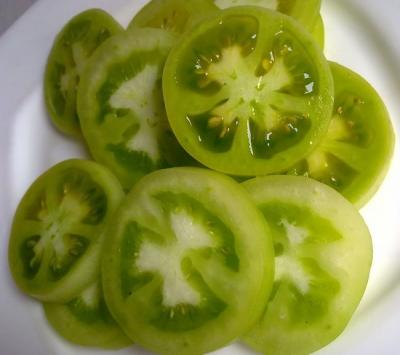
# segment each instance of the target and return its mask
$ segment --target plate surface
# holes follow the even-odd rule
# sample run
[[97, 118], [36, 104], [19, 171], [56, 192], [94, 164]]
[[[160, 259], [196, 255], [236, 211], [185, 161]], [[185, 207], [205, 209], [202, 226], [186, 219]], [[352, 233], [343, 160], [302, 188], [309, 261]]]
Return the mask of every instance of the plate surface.
[[[42, 172], [57, 162], [72, 157], [85, 157], [86, 153], [77, 143], [57, 133], [50, 123], [44, 107], [42, 91], [42, 79], [45, 63], [54, 37], [66, 21], [75, 14], [88, 8], [97, 7], [109, 12], [125, 26], [146, 0], [83, 0], [77, 1], [41, 0], [25, 13], [0, 39], [0, 66], [3, 70], [0, 85], [0, 260], [0, 354], [9, 355], [76, 355], [98, 354], [98, 350], [75, 347], [63, 341], [47, 326], [40, 304], [27, 298], [18, 291], [10, 278], [7, 261], [8, 236], [12, 217], [19, 200], [32, 181]], [[398, 327], [400, 320], [400, 212], [400, 151], [397, 143], [390, 172], [380, 190], [362, 211], [373, 236], [374, 258], [369, 285], [361, 304], [346, 331], [336, 340], [317, 354], [364, 354], [399, 354]], [[336, 61], [363, 75], [377, 90], [383, 98], [390, 112], [397, 136], [400, 132], [400, 111], [399, 106], [400, 80], [400, 56], [398, 16], [400, 12], [400, 2], [396, 0], [323, 0], [323, 17], [326, 28], [326, 54], [328, 59]], [[213, 354], [239, 355], [252, 354], [250, 350], [236, 343]], [[102, 354], [148, 354], [136, 346], [116, 352], [102, 352]]]

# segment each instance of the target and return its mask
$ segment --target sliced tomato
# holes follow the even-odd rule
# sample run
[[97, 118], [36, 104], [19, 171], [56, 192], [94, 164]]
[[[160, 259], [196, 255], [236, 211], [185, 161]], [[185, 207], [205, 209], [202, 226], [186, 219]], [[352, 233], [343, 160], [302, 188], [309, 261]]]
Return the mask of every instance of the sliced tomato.
[[81, 160], [68, 160], [54, 166], [38, 178], [27, 191], [21, 201], [14, 217], [9, 244], [9, 265], [16, 284], [26, 293], [43, 301], [56, 302], [66, 302], [70, 300], [96, 279], [99, 274], [101, 248], [104, 241], [104, 228], [123, 196], [123, 191], [117, 179], [104, 167], [94, 162]]
[[48, 58], [44, 82], [45, 100], [47, 108], [53, 123], [58, 129], [67, 134], [76, 136], [80, 136], [80, 128], [76, 105], [77, 88], [86, 63], [88, 59], [96, 49], [107, 39], [117, 33], [122, 32], [122, 28], [109, 14], [99, 9], [90, 9], [75, 16], [64, 26], [56, 38]]
[[305, 175], [318, 180], [336, 189], [360, 209], [374, 194], [381, 184], [388, 170], [394, 149], [395, 137], [389, 114], [381, 98], [372, 86], [364, 79], [353, 71], [335, 63], [330, 63], [335, 83], [335, 102], [333, 114], [328, 133], [315, 151], [292, 168], [289, 173], [295, 175]]
[[163, 90], [168, 119], [177, 138], [186, 151], [207, 167], [232, 175], [247, 176], [268, 174], [284, 171], [311, 153], [322, 139], [329, 126], [333, 104], [333, 83], [329, 66], [320, 49], [311, 36], [292, 19], [277, 12], [257, 7], [234, 7], [222, 11], [208, 20], [203, 22], [185, 36], [171, 52], [166, 63], [163, 76]]
[[95, 160], [109, 167], [120, 180], [123, 186], [128, 189], [141, 177], [154, 170], [171, 165], [186, 165], [190, 159], [177, 142], [169, 127], [165, 112], [161, 87], [161, 76], [165, 60], [171, 48], [176, 42], [175, 36], [163, 30], [149, 28], [143, 29], [137, 28], [113, 37], [94, 54], [82, 78], [78, 94], [78, 110], [81, 121], [82, 131]]
[[135, 185], [116, 213], [116, 219], [107, 231], [107, 243], [102, 265], [104, 291], [107, 303], [112, 314], [122, 328], [136, 343], [155, 352], [173, 354], [200, 354], [214, 350], [235, 339], [248, 330], [261, 314], [272, 283], [273, 273], [273, 252], [268, 229], [260, 213], [250, 200], [244, 189], [230, 178], [204, 169], [194, 168], [176, 168], [157, 171], [145, 177]]
[[343, 331], [357, 307], [366, 287], [372, 260], [372, 242], [367, 226], [354, 206], [333, 189], [309, 178], [289, 176], [270, 176], [252, 179], [243, 184], [269, 224], [273, 235], [275, 254], [275, 277], [273, 289], [263, 316], [256, 325], [244, 338], [251, 347], [263, 353], [276, 354], [309, 354], [328, 344]]

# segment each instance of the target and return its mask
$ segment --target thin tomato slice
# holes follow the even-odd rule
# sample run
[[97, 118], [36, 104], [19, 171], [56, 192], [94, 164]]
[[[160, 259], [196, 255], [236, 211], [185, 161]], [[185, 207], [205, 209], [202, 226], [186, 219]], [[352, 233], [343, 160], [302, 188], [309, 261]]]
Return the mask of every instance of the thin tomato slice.
[[14, 217], [9, 244], [9, 265], [15, 281], [24, 292], [43, 301], [52, 302], [67, 302], [95, 280], [99, 273], [100, 255], [103, 242], [104, 228], [123, 196], [122, 188], [115, 176], [104, 167], [94, 162], [81, 160], [68, 160], [54, 166], [38, 178], [31, 186], [22, 198]]
[[272, 354], [309, 354], [325, 346], [338, 336], [346, 326], [359, 303], [366, 287], [372, 260], [372, 242], [367, 226], [354, 206], [333, 189], [310, 178], [289, 176], [271, 176], [252, 179], [243, 184], [269, 224], [272, 231], [275, 253], [275, 277], [273, 289], [263, 316], [244, 339], [251, 347], [260, 352]]
[[267, 227], [261, 215], [241, 186], [230, 178], [204, 169], [188, 168], [175, 168], [157, 171], [145, 177], [135, 185], [116, 213], [116, 219], [107, 231], [107, 244], [102, 266], [104, 291], [107, 304], [112, 314], [124, 331], [138, 344], [157, 353], [182, 354], [205, 353], [225, 345], [247, 331], [260, 315], [271, 286], [273, 274], [273, 252]]
[[223, 11], [203, 22], [185, 36], [172, 50], [166, 62], [163, 77], [163, 90], [168, 119], [177, 138], [188, 153], [207, 167], [232, 175], [245, 176], [263, 175], [284, 171], [311, 153], [322, 139], [329, 126], [333, 104], [333, 83], [329, 66], [320, 49], [309, 33], [292, 19], [277, 12], [257, 7], [234, 7]]

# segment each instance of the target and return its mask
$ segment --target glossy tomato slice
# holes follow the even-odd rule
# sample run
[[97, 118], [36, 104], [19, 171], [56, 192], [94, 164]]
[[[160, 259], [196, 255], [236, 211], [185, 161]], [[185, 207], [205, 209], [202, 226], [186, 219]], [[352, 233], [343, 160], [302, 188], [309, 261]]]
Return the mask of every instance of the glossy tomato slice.
[[88, 59], [99, 45], [114, 34], [122, 31], [122, 27], [107, 13], [98, 9], [90, 9], [75, 16], [66, 24], [56, 38], [48, 59], [45, 75], [44, 88], [46, 105], [51, 118], [56, 127], [64, 133], [76, 136], [80, 135], [79, 119], [76, 107], [76, 94], [78, 85], [86, 63]]
[[132, 342], [123, 332], [112, 317], [105, 303], [100, 283], [98, 280], [85, 289], [81, 294], [65, 304], [51, 303], [47, 303], [43, 304], [46, 317], [51, 325], [62, 337], [71, 342], [79, 345], [104, 348], [107, 349], [119, 349], [130, 345]]
[[367, 226], [355, 208], [336, 191], [325, 185], [308, 178], [289, 176], [272, 176], [252, 179], [243, 184], [264, 216], [272, 231], [275, 253], [275, 279], [273, 289], [263, 316], [258, 323], [245, 338], [246, 343], [258, 351], [270, 354], [309, 354], [323, 347], [337, 337], [344, 329], [359, 303], [367, 284], [372, 258], [372, 246], [371, 239]]
[[299, 163], [288, 172], [292, 174], [309, 176], [331, 186], [337, 190], [358, 207], [362, 207], [373, 195], [380, 186], [389, 167], [394, 148], [394, 133], [388, 112], [381, 98], [371, 85], [360, 76], [349, 69], [335, 63], [330, 63], [335, 83], [335, 103], [333, 115], [327, 135], [316, 150], [306, 159]]
[[310, 35], [292, 19], [277, 12], [257, 7], [234, 7], [220, 12], [216, 16], [202, 23], [184, 37], [171, 52], [165, 66], [163, 78], [164, 99], [170, 124], [181, 145], [195, 158], [208, 167], [228, 174], [246, 176], [266, 174], [284, 170], [311, 153], [326, 132], [330, 121], [333, 103], [333, 83], [328, 64], [317, 44]]
[[182, 34], [193, 26], [199, 21], [207, 17], [207, 15], [218, 10], [218, 7], [213, 4], [211, 0], [152, 0], [147, 4], [137, 13], [129, 24], [128, 29], [135, 27], [146, 27], [159, 28], [174, 32], [178, 34]]
[[220, 8], [223, 9], [235, 6], [258, 6], [281, 12], [294, 18], [301, 23], [304, 27], [310, 31], [312, 31], [317, 23], [321, 5], [321, 0], [215, 0], [215, 4]]
[[145, 177], [136, 184], [117, 211], [115, 220], [108, 230], [106, 247], [102, 265], [104, 292], [109, 309], [123, 330], [137, 343], [155, 352], [169, 354], [201, 354], [221, 347], [244, 333], [261, 314], [272, 283], [273, 273], [273, 252], [267, 225], [243, 188], [230, 178], [204, 169], [194, 168], [174, 168], [157, 171]]
[[14, 217], [9, 245], [9, 265], [15, 281], [24, 292], [43, 301], [58, 302], [67, 302], [98, 277], [101, 248], [104, 240], [103, 235], [105, 226], [123, 196], [122, 188], [117, 179], [104, 167], [94, 162], [81, 160], [68, 160], [54, 166], [38, 178], [27, 191], [21, 201]]
[[113, 37], [96, 51], [83, 74], [78, 94], [78, 110], [81, 121], [82, 131], [95, 160], [109, 167], [118, 177], [125, 188], [129, 188], [142, 176], [152, 171], [168, 165], [186, 164], [188, 157], [176, 140], [169, 127], [165, 112], [161, 87], [161, 77], [165, 59], [171, 48], [176, 42], [175, 36], [163, 30], [147, 28], [148, 29], [134, 29]]

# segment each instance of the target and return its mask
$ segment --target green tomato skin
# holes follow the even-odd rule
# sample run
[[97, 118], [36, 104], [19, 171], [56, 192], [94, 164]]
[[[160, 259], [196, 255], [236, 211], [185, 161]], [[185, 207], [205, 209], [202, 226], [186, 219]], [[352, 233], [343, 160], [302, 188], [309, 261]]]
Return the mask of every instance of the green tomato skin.
[[[204, 169], [192, 168], [172, 168], [154, 172], [140, 180], [133, 188], [116, 213], [117, 219], [108, 229], [104, 256], [102, 262], [102, 276], [106, 302], [113, 316], [125, 332], [138, 344], [154, 352], [164, 354], [200, 354], [212, 351], [227, 344], [252, 326], [263, 310], [265, 296], [269, 295], [273, 271], [270, 265], [274, 254], [269, 241], [262, 238], [269, 235], [268, 226], [262, 221], [262, 217], [249, 201], [241, 186], [228, 177]], [[231, 255], [234, 249], [238, 259], [227, 258], [225, 267], [212, 250], [197, 255], [194, 251], [189, 253], [191, 262], [185, 258], [181, 264], [182, 270], [186, 270], [190, 282], [199, 283], [191, 266], [196, 264], [207, 283], [198, 284], [206, 303], [201, 306], [182, 303], [174, 309], [162, 303], [164, 293], [160, 295], [157, 286], [166, 276], [138, 273], [138, 258], [144, 261], [143, 250], [150, 250], [149, 245], [158, 245], [162, 250], [175, 241], [175, 237], [170, 239], [169, 228], [163, 216], [166, 211], [180, 214], [180, 206], [188, 206], [182, 211], [189, 211], [193, 217], [193, 224], [174, 224], [174, 230], [181, 230], [198, 225], [211, 226], [215, 240], [229, 242], [224, 246], [225, 255]], [[164, 256], [151, 257], [151, 264], [157, 263]], [[168, 269], [170, 261], [166, 258], [162, 269]], [[229, 234], [224, 225], [232, 232], [234, 240], [227, 238]], [[188, 313], [179, 311], [186, 308], [193, 315], [188, 318]], [[135, 283], [127, 283], [130, 277]], [[185, 293], [178, 293], [182, 298]], [[145, 235], [152, 239], [145, 239]]]
[[52, 121], [56, 128], [63, 133], [77, 138], [81, 138], [81, 132], [79, 123], [79, 119], [76, 108], [76, 101], [77, 89], [80, 77], [84, 70], [86, 62], [96, 48], [113, 35], [123, 31], [122, 26], [117, 22], [107, 13], [100, 9], [89, 9], [73, 17], [61, 30], [58, 34], [55, 39], [47, 61], [44, 78], [44, 94], [46, 107]]
[[243, 337], [244, 342], [256, 351], [276, 355], [299, 355], [308, 354], [318, 350], [332, 341], [341, 334], [349, 322], [363, 295], [367, 284], [372, 261], [372, 240], [367, 226], [354, 206], [333, 189], [312, 179], [292, 176], [270, 176], [256, 178], [243, 183], [253, 200], [263, 213], [272, 229], [276, 255], [274, 287], [264, 314], [250, 332]]
[[[72, 159], [57, 164], [37, 178], [24, 195], [17, 208], [13, 221], [9, 243], [8, 258], [10, 270], [16, 284], [23, 292], [41, 301], [65, 303], [71, 300], [98, 277], [99, 273], [101, 251], [104, 240], [104, 229], [123, 196], [123, 190], [118, 180], [108, 169], [92, 161]], [[58, 266], [60, 261], [62, 274]], [[64, 260], [68, 264], [61, 264]]]

